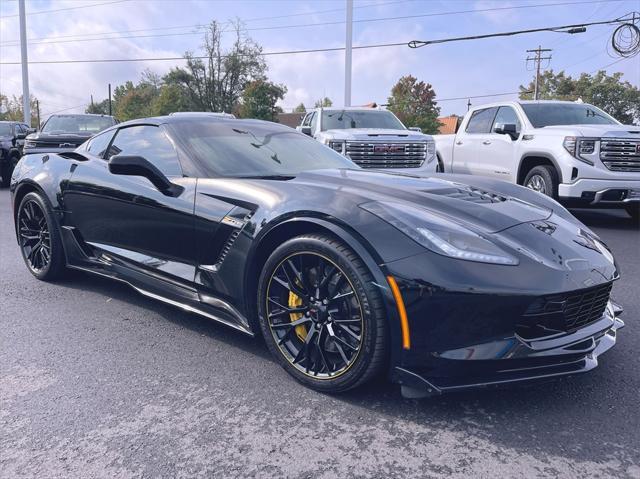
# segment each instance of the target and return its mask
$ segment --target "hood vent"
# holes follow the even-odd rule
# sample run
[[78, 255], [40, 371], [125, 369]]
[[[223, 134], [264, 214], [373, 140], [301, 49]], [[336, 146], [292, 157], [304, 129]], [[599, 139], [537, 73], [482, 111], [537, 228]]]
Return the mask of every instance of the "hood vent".
[[425, 193], [444, 196], [465, 201], [482, 204], [483, 203], [497, 203], [506, 201], [508, 199], [503, 196], [472, 187], [465, 188], [467, 189], [454, 188], [450, 188], [427, 190], [423, 190]]

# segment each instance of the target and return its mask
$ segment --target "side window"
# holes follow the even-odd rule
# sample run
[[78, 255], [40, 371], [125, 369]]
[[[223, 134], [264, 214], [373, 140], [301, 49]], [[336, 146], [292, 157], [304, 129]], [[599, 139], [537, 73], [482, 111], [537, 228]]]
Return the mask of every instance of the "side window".
[[489, 133], [492, 124], [497, 111], [497, 107], [491, 108], [478, 110], [472, 113], [472, 115], [465, 129], [466, 133], [476, 134]]
[[318, 116], [320, 115], [318, 115], [314, 112], [312, 115], [312, 117], [310, 123], [312, 134], [315, 133], [317, 124]]
[[177, 154], [172, 144], [161, 129], [156, 126], [145, 125], [143, 126], [135, 126], [119, 129], [109, 149], [108, 157], [119, 154], [135, 156], [142, 156], [158, 168], [161, 172], [167, 176], [182, 176], [182, 171]]
[[512, 124], [516, 124], [516, 132], [519, 136], [521, 129], [521, 125], [515, 110], [511, 107], [505, 106], [501, 106], [498, 111], [492, 126], [491, 131], [493, 132], [498, 125]]
[[15, 133], [16, 135], [21, 133], [26, 135], [27, 131], [21, 124], [16, 124], [15, 127]]
[[114, 131], [112, 130], [93, 137], [88, 143], [86, 149], [89, 153], [96, 157], [103, 158], [110, 141], [113, 137]]

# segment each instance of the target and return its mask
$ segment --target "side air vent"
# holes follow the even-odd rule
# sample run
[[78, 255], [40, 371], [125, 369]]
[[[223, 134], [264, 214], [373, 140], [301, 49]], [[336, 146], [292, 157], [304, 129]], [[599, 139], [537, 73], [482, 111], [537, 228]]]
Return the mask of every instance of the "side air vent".
[[233, 220], [238, 222], [238, 227], [231, 232], [227, 240], [223, 246], [217, 259], [213, 267], [217, 270], [221, 266], [232, 247], [242, 231], [243, 228], [253, 215], [254, 213], [250, 210], [244, 217], [242, 221], [242, 225], [239, 224], [238, 220]]
[[469, 187], [468, 189], [452, 188], [447, 188], [435, 190], [425, 190], [426, 193], [439, 195], [470, 202], [477, 203], [497, 203], [507, 201], [506, 197], [490, 192], [485, 191], [474, 187]]

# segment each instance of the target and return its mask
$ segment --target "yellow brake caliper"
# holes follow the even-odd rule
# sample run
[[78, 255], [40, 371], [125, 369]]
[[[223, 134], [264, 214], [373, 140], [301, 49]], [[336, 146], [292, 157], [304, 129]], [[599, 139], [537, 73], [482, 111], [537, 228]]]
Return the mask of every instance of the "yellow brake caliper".
[[[289, 293], [288, 306], [292, 308], [301, 306], [303, 302], [301, 298], [294, 293], [290, 291]], [[301, 341], [304, 341], [307, 335], [307, 331], [304, 324], [299, 324], [301, 325], [296, 326], [295, 329], [296, 334]], [[299, 319], [303, 316], [303, 313], [290, 313], [290, 317], [291, 323]]]

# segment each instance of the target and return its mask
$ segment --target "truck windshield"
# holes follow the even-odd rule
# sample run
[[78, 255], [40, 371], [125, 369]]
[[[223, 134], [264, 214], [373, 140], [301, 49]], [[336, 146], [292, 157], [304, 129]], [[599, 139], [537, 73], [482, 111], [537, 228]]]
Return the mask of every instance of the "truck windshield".
[[203, 117], [196, 120], [173, 122], [168, 125], [178, 141], [187, 147], [189, 151], [207, 171], [209, 177], [281, 177], [294, 176], [304, 171], [335, 168], [358, 169], [357, 165], [335, 151], [305, 135], [283, 126], [266, 122], [255, 122], [236, 120], [210, 119]]
[[322, 120], [321, 127], [322, 131], [334, 129], [367, 128], [405, 130], [404, 126], [391, 112], [382, 110], [373, 110], [369, 111], [363, 110], [324, 110], [322, 113]]
[[589, 104], [569, 104], [551, 103], [547, 104], [543, 103], [532, 103], [530, 104], [522, 104], [522, 107], [532, 125], [536, 128], [559, 125], [577, 125], [600, 124], [609, 125], [620, 124], [616, 120], [599, 109]]
[[66, 133], [73, 134], [95, 134], [109, 127], [114, 125], [114, 120], [110, 117], [93, 116], [83, 115], [57, 115], [49, 118], [42, 129], [42, 132], [52, 134], [62, 134]]

